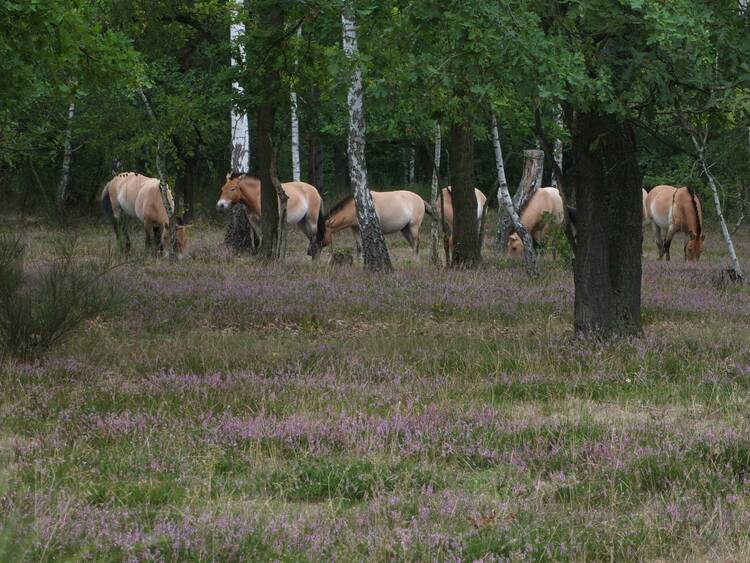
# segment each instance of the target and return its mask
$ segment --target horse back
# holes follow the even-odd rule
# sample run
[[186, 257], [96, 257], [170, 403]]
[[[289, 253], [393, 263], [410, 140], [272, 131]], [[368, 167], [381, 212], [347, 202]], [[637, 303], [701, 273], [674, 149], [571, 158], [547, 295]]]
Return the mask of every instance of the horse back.
[[[162, 200], [159, 181], [158, 179], [148, 179], [143, 184], [136, 199], [135, 206], [136, 215], [144, 224], [151, 225], [166, 225], [168, 222], [168, 216]], [[174, 201], [170, 190], [168, 188], [168, 200], [173, 211], [174, 209]]]

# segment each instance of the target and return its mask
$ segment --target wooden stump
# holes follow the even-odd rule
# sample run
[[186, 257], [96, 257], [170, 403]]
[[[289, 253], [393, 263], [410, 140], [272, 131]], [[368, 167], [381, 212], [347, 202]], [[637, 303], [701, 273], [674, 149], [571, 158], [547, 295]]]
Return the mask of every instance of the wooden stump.
[[[544, 158], [544, 151], [536, 149], [524, 150], [524, 172], [518, 188], [513, 198], [514, 207], [520, 217], [525, 207], [537, 189], [541, 188], [543, 172]], [[507, 247], [508, 239], [511, 229], [511, 221], [507, 213], [503, 213], [503, 216], [498, 228], [498, 241], [501, 253], [504, 253]]]

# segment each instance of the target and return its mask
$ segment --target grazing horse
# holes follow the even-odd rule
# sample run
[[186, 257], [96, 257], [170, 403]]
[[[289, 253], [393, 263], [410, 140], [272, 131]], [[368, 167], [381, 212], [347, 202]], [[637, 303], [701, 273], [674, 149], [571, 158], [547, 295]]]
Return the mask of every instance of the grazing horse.
[[[531, 236], [535, 243], [539, 243], [549, 227], [544, 222], [544, 213], [551, 213], [559, 224], [564, 221], [562, 200], [557, 189], [552, 187], [537, 189], [520, 214], [520, 220]], [[508, 256], [517, 257], [523, 256], [523, 243], [519, 235], [514, 231], [508, 236], [507, 251]], [[576, 219], [576, 211], [572, 208], [567, 208], [572, 224]]]
[[[290, 182], [280, 184], [288, 197], [286, 221], [287, 225], [297, 225], [307, 237], [312, 245], [313, 241], [321, 239], [325, 230], [322, 200], [318, 191], [314, 186], [303, 182]], [[261, 181], [256, 177], [244, 174], [227, 174], [226, 181], [220, 190], [219, 198], [216, 205], [217, 210], [226, 210], [241, 202], [245, 205], [250, 222], [256, 232], [260, 232], [261, 205]], [[310, 255], [316, 258], [317, 252]]]
[[[432, 215], [432, 210], [427, 202], [414, 192], [403, 190], [387, 192], [371, 192], [376, 213], [379, 218], [384, 235], [400, 232], [411, 246], [414, 256], [418, 256], [419, 244], [419, 230], [424, 217], [425, 213]], [[344, 229], [351, 229], [354, 235], [357, 253], [361, 253], [361, 245], [359, 239], [359, 228], [355, 203], [353, 196], [348, 196], [331, 208], [326, 218], [324, 234], [318, 245], [323, 246], [331, 245], [332, 235]], [[312, 252], [314, 245], [312, 244], [308, 253]]]
[[702, 246], [705, 239], [702, 222], [702, 209], [698, 197], [685, 187], [678, 188], [666, 185], [660, 185], [654, 187], [648, 194], [646, 202], [646, 210], [653, 227], [660, 259], [666, 255], [666, 261], [670, 261], [670, 247], [672, 239], [676, 233], [681, 232], [687, 233], [689, 237], [684, 246], [684, 260], [689, 261], [697, 261], [702, 251]]
[[647, 210], [647, 206], [646, 201], [647, 203], [648, 192], [642, 187], [642, 195], [643, 203], [642, 210], [643, 208], [642, 228], [645, 228], [651, 221]]
[[[443, 239], [444, 245], [444, 250], [447, 264], [451, 264], [451, 256], [454, 248], [453, 229], [453, 224], [454, 214], [452, 200], [452, 188], [449, 186], [442, 189], [435, 201], [433, 207], [437, 212], [439, 217], [444, 217], [443, 222], [443, 229], [444, 235]], [[482, 223], [485, 211], [486, 197], [481, 191], [475, 188], [474, 190], [477, 203], [477, 216], [478, 226], [481, 232]]]
[[[105, 214], [111, 219], [119, 245], [127, 253], [130, 249], [130, 242], [127, 230], [127, 217], [136, 217], [144, 224], [146, 249], [151, 248], [156, 255], [161, 254], [170, 241], [168, 226], [168, 216], [162, 200], [159, 185], [159, 180], [131, 172], [126, 172], [117, 175], [106, 184], [102, 192], [102, 202]], [[177, 233], [177, 252], [182, 255], [187, 245], [187, 229], [192, 225], [183, 225], [178, 218]], [[168, 190], [168, 200], [174, 212], [174, 203], [171, 192]]]

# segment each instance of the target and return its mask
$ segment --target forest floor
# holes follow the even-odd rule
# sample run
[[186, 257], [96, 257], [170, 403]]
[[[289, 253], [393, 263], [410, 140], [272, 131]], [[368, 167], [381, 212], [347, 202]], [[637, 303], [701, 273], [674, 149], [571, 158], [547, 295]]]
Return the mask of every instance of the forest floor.
[[[675, 241], [673, 263], [656, 262], [650, 231], [646, 233], [643, 282], [643, 337], [607, 342], [575, 340], [572, 333], [573, 276], [549, 257], [543, 259], [539, 279], [527, 280], [520, 262], [499, 257], [487, 236], [484, 267], [477, 271], [449, 271], [429, 266], [429, 237], [424, 230], [422, 255], [415, 263], [402, 238], [388, 237], [397, 272], [389, 276], [365, 276], [360, 267], [331, 269], [326, 259], [310, 264], [301, 234], [292, 235], [287, 263], [268, 267], [225, 251], [219, 226], [198, 225], [189, 255], [177, 264], [139, 256], [113, 271], [122, 298], [115, 309], [89, 323], [41, 362], [0, 364], [0, 558], [4, 560], [426, 560], [632, 560], [637, 559], [746, 560], [750, 559], [750, 287], [723, 286], [715, 281], [727, 258], [717, 229], [709, 230], [707, 250], [697, 265], [682, 262], [682, 240]], [[30, 264], [47, 259], [59, 232], [38, 221], [19, 222], [3, 217], [0, 228], [25, 233]], [[100, 221], [79, 228], [79, 255], [94, 256], [113, 243], [112, 231]], [[750, 230], [738, 233], [739, 254], [750, 267]], [[133, 229], [133, 244], [140, 250], [143, 234]]]

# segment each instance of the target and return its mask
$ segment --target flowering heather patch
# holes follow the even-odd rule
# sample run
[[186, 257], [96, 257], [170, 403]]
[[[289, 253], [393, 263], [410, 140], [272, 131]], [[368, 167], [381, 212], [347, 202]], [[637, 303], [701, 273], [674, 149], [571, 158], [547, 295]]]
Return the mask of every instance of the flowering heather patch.
[[[365, 277], [358, 268], [329, 270], [325, 263], [308, 263], [298, 233], [291, 236], [289, 262], [268, 268], [221, 250], [221, 231], [196, 229], [194, 253], [176, 265], [146, 258], [115, 272], [126, 299], [116, 311], [89, 322], [86, 330], [42, 362], [0, 364], [0, 538], [0, 560], [119, 560], [123, 561], [332, 560], [569, 561], [749, 557], [750, 427], [746, 415], [750, 389], [750, 289], [713, 283], [722, 262], [716, 237], [699, 264], [657, 263], [647, 243], [643, 280], [644, 336], [613, 342], [575, 340], [571, 332], [573, 289], [569, 273], [543, 258], [541, 278], [529, 282], [518, 263], [497, 259], [488, 248], [488, 267], [476, 272], [433, 270], [424, 256], [415, 264], [403, 242], [393, 242], [396, 275]], [[32, 260], [43, 254], [48, 233], [39, 227], [29, 251]], [[92, 254], [109, 231], [82, 234], [83, 249]], [[749, 256], [750, 239], [738, 240], [741, 256]]]

